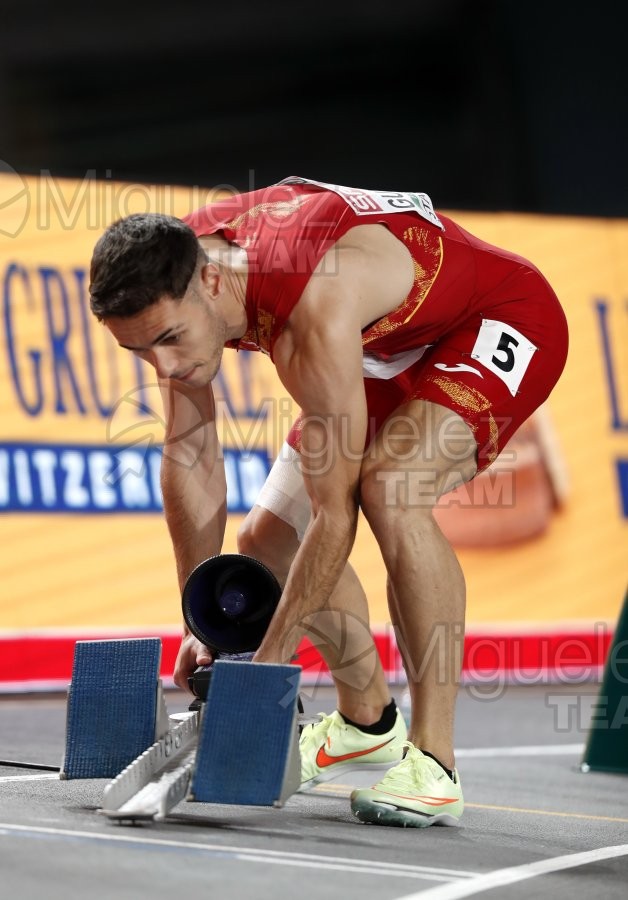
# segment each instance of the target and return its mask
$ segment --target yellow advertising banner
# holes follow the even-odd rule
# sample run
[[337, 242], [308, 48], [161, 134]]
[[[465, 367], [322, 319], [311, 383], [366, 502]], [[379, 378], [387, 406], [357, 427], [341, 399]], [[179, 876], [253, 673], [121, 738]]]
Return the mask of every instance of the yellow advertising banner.
[[[0, 356], [0, 631], [15, 633], [41, 629], [153, 628], [178, 625], [181, 612], [171, 549], [161, 510], [159, 474], [163, 420], [153, 372], [120, 349], [88, 312], [88, 263], [98, 234], [114, 219], [134, 211], [161, 211], [180, 216], [209, 201], [214, 194], [196, 189], [130, 185], [95, 180], [71, 181], [0, 176], [0, 265], [2, 321]], [[451, 214], [477, 236], [528, 257], [543, 271], [563, 302], [570, 325], [571, 349], [566, 371], [543, 412], [511, 448], [511, 455], [476, 485], [443, 500], [438, 513], [443, 528], [457, 546], [468, 583], [469, 626], [506, 623], [615, 622], [625, 589], [628, 566], [628, 222], [497, 214]], [[252, 504], [295, 413], [268, 360], [260, 354], [226, 352], [216, 388], [228, 479], [229, 521], [224, 551], [235, 552], [237, 527]], [[367, 526], [362, 521], [352, 560], [367, 589], [374, 623], [388, 623], [383, 565]]]

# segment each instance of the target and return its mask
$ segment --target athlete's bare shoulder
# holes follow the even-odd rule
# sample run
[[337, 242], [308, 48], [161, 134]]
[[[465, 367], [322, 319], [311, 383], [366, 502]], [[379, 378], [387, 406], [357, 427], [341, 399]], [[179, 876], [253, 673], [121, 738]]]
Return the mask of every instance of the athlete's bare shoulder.
[[411, 256], [405, 245], [384, 226], [376, 224], [356, 226], [348, 230], [325, 255], [316, 267], [301, 299], [310, 302], [322, 293], [337, 295], [339, 302], [356, 302], [359, 306], [359, 317], [362, 328], [397, 308], [407, 296], [413, 286], [414, 268]]

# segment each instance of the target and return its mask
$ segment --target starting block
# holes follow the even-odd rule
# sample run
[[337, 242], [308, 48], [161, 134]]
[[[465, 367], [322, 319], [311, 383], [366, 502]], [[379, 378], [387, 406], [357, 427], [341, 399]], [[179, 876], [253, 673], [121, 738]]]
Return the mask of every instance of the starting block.
[[294, 666], [217, 660], [214, 664], [202, 721], [191, 792], [193, 800], [212, 803], [281, 806], [290, 795], [299, 789], [301, 778]]
[[68, 697], [65, 756], [61, 771], [62, 779], [97, 778], [112, 778], [169, 729], [161, 693], [159, 675], [161, 656], [161, 641], [156, 638], [141, 639], [97, 641], [80, 641], [76, 643], [71, 684]]
[[281, 806], [300, 786], [297, 703], [300, 670], [296, 666], [216, 660], [206, 701], [199, 710], [168, 717], [158, 676], [161, 652], [160, 639], [137, 639], [133, 640], [77, 642], [68, 703], [65, 757], [60, 778], [114, 778], [104, 789], [102, 813], [113, 820], [162, 819], [183, 799], [212, 803]]

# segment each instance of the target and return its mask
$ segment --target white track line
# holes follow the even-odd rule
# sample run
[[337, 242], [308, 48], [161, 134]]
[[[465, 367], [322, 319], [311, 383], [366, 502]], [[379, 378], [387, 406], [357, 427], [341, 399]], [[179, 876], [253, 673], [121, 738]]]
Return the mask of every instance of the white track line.
[[21, 782], [28, 781], [49, 780], [53, 779], [60, 780], [58, 773], [47, 773], [45, 774], [24, 775], [6, 776], [0, 777], [0, 783]]
[[0, 837], [23, 833], [66, 837], [134, 845], [144, 845], [207, 852], [231, 857], [240, 861], [259, 862], [271, 864], [375, 875], [423, 879], [434, 881], [449, 882], [478, 877], [478, 873], [465, 870], [420, 866], [301, 853], [267, 850], [256, 848], [161, 839], [53, 828], [0, 823]]
[[[527, 745], [504, 747], [493, 747], [456, 749], [455, 754], [457, 759], [544, 756], [583, 755], [585, 748], [585, 744], [559, 744], [557, 745]], [[59, 774], [47, 774], [4, 776], [0, 776], [0, 783], [9, 783], [15, 781], [30, 781], [59, 779]]]
[[518, 866], [501, 869], [476, 877], [463, 883], [443, 885], [401, 897], [397, 900], [461, 900], [479, 893], [519, 882], [542, 875], [573, 868], [604, 860], [628, 855], [628, 844], [624, 844], [556, 857]]
[[466, 749], [455, 749], [456, 758], [489, 758], [531, 756], [577, 755], [584, 753], [585, 744], [559, 744], [557, 745], [527, 745], [504, 747], [470, 748]]
[[[500, 747], [470, 748], [456, 749], [455, 754], [457, 759], [513, 757], [536, 756], [583, 755], [585, 748], [585, 744], [560, 744], [556, 745], [527, 745]], [[24, 781], [54, 779], [59, 779], [59, 775], [54, 773], [47, 774], [4, 776], [0, 776], [0, 783], [16, 781]]]

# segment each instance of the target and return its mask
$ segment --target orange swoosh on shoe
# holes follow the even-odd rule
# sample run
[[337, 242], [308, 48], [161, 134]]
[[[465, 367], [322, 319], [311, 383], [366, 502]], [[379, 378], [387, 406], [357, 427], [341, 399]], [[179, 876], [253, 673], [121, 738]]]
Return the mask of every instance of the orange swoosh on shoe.
[[400, 795], [378, 789], [378, 793], [384, 793], [392, 797], [406, 800], [417, 801], [432, 806], [442, 806], [451, 803], [453, 803], [460, 799], [456, 797], [450, 798], [441, 798], [417, 795], [417, 796]]
[[391, 738], [378, 745], [366, 749], [337, 756], [331, 756], [327, 754], [324, 744], [321, 746], [316, 757], [316, 763], [319, 768], [323, 768], [336, 763], [363, 756], [382, 748], [391, 742], [394, 738]]

